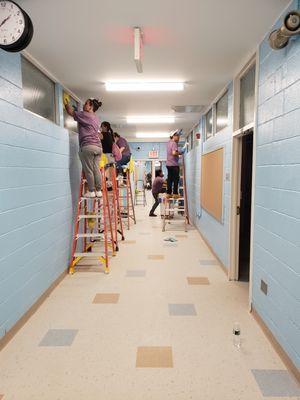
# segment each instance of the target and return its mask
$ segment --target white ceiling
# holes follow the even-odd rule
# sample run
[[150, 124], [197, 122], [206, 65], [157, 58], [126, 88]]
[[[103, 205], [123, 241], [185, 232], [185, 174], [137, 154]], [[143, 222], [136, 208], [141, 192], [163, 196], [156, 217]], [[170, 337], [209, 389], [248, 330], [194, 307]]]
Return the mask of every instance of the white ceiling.
[[[208, 105], [251, 55], [260, 41], [289, 2], [289, 0], [221, 0], [217, 1], [205, 0], [77, 0], [19, 0], [20, 5], [31, 15], [35, 29], [35, 35], [27, 51], [80, 98], [99, 97], [103, 102], [103, 107], [100, 113], [100, 118], [119, 125], [118, 130], [129, 137], [134, 136], [137, 126], [126, 126], [125, 115], [148, 114], [172, 115], [171, 105]], [[105, 91], [103, 84], [106, 80], [182, 80], [186, 82], [185, 92], [151, 93], [109, 93]], [[137, 74], [133, 58], [133, 41], [132, 30], [133, 26], [140, 26], [144, 32], [144, 74]], [[181, 128], [189, 129], [197, 122], [199, 114], [176, 114], [176, 125], [153, 126], [153, 131]], [[149, 130], [149, 126], [138, 126], [139, 130]]]

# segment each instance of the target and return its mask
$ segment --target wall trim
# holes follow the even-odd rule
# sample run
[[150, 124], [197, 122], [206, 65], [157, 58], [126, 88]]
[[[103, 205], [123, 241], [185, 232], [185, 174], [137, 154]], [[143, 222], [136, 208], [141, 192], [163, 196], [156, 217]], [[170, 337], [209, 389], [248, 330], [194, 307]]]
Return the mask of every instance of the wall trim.
[[54, 290], [66, 276], [68, 272], [67, 268], [50, 286], [38, 299], [29, 309], [15, 324], [5, 335], [4, 337], [0, 339], [0, 352], [8, 344], [21, 329], [26, 323], [35, 313], [50, 295]]
[[220, 267], [228, 279], [228, 270], [220, 259], [217, 255], [212, 247], [208, 241], [202, 233], [196, 228], [198, 233], [207, 246], [219, 263], [220, 265]]
[[252, 307], [251, 314], [261, 328], [267, 338], [289, 371], [291, 372], [298, 382], [300, 382], [300, 371], [296, 366], [280, 344], [275, 337], [262, 318], [252, 305]]

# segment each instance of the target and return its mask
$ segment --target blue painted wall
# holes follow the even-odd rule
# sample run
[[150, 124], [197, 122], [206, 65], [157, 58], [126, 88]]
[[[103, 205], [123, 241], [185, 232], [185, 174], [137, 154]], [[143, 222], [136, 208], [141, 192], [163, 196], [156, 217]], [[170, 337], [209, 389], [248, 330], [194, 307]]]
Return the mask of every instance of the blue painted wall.
[[6, 53], [0, 50], [0, 250], [0, 339], [45, 291], [51, 284], [68, 266], [70, 250], [73, 204], [76, 195], [80, 168], [77, 155], [77, 137], [58, 125], [37, 116], [23, 109], [20, 55]]
[[[199, 132], [201, 132], [201, 142], [185, 155], [187, 182], [189, 198], [189, 208], [192, 221], [212, 247], [215, 252], [225, 266], [228, 267], [229, 259], [229, 229], [230, 207], [230, 198], [231, 184], [230, 175], [231, 171], [232, 151], [233, 115], [233, 86], [231, 82], [228, 86], [228, 126], [203, 143], [204, 123], [204, 117], [201, 118], [199, 125]], [[220, 148], [224, 147], [224, 153], [223, 212], [222, 222], [218, 221], [204, 210], [200, 207], [201, 184], [201, 154], [203, 154]]]
[[[291, 40], [287, 48], [276, 52], [270, 48], [266, 37], [259, 49], [259, 92], [258, 111], [256, 177], [256, 189], [254, 215], [254, 254], [253, 277], [253, 305], [297, 366], [300, 368], [300, 123], [300, 37]], [[261, 278], [268, 284], [268, 295], [264, 296], [260, 289]], [[291, 4], [290, 9], [297, 9], [297, 0]], [[280, 26], [282, 21], [278, 21], [274, 29]]]
[[[131, 142], [129, 143], [133, 157], [136, 160], [143, 160], [148, 159], [149, 151], [156, 150], [158, 150], [159, 154], [159, 159], [166, 159], [166, 143], [162, 142]], [[137, 148], [140, 147], [140, 149]]]
[[[252, 301], [255, 308], [297, 367], [300, 368], [300, 123], [300, 37], [291, 39], [289, 45], [283, 50], [275, 51], [270, 48], [267, 40], [269, 33], [259, 47], [259, 65], [258, 118], [255, 168], [256, 178], [254, 214], [253, 285]], [[229, 264], [229, 223], [231, 181], [232, 143], [232, 84], [229, 83], [229, 112], [230, 122], [228, 127], [206, 142], [202, 142], [186, 155], [186, 168], [188, 181], [189, 207], [192, 221], [208, 241], [225, 266]], [[201, 209], [200, 202], [201, 153], [215, 149], [221, 146], [225, 146], [224, 177], [224, 199], [223, 222], [222, 225]], [[264, 295], [260, 289], [261, 278], [268, 284], [268, 296]], [[293, 1], [288, 9], [298, 9], [298, 1]], [[204, 120], [202, 116], [199, 128], [200, 132], [204, 132]], [[280, 18], [272, 29], [278, 28], [282, 22]]]

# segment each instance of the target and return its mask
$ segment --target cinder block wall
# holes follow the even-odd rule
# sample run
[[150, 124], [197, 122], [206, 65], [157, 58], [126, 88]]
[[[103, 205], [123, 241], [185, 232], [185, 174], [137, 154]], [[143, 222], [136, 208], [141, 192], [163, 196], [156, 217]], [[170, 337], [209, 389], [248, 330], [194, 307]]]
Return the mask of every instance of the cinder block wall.
[[[233, 115], [233, 86], [231, 82], [228, 86], [228, 126], [207, 141], [203, 143], [203, 135], [204, 131], [205, 117], [201, 117], [199, 130], [202, 134], [201, 143], [195, 146], [186, 156], [186, 164], [187, 182], [189, 198], [189, 207], [192, 221], [209, 243], [225, 267], [228, 268], [229, 258], [229, 227], [230, 209], [231, 173], [232, 151]], [[201, 154], [213, 151], [222, 147], [224, 148], [224, 161], [223, 204], [223, 215], [221, 223], [200, 207], [201, 183]]]
[[155, 150], [158, 151], [159, 159], [166, 159], [166, 143], [164, 142], [129, 142], [130, 147], [134, 160], [143, 160], [148, 159], [149, 153], [149, 151]]
[[[77, 156], [77, 137], [54, 123], [33, 114], [23, 109], [21, 63], [19, 54], [10, 54], [0, 50], [0, 339], [12, 327], [68, 266], [72, 226], [72, 190], [74, 202], [77, 191], [80, 169]], [[62, 90], [58, 87], [57, 94]]]
[[[286, 48], [277, 52], [270, 48], [266, 37], [259, 49], [259, 89], [256, 161], [256, 189], [254, 215], [254, 254], [253, 277], [253, 305], [277, 339], [300, 369], [300, 41], [299, 37], [292, 39]], [[262, 278], [268, 285], [268, 292], [267, 296], [259, 289]], [[294, 1], [288, 9], [297, 9], [298, 1]], [[274, 30], [281, 25], [281, 20], [275, 24]]]

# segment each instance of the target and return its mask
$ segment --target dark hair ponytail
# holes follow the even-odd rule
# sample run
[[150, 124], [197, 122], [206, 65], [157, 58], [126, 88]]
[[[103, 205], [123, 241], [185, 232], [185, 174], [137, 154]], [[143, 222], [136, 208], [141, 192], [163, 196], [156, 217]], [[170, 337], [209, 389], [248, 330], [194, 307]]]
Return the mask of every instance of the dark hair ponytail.
[[110, 133], [113, 137], [113, 129], [111, 128], [111, 124], [107, 121], [103, 121], [101, 124], [101, 126], [103, 126], [107, 128], [108, 133]]
[[89, 101], [93, 108], [94, 113], [95, 112], [102, 106], [102, 102], [97, 99], [89, 99]]

